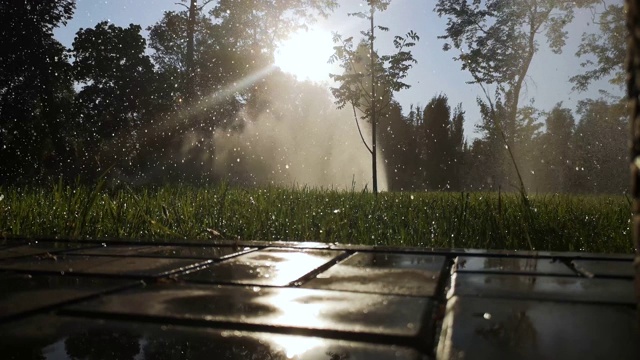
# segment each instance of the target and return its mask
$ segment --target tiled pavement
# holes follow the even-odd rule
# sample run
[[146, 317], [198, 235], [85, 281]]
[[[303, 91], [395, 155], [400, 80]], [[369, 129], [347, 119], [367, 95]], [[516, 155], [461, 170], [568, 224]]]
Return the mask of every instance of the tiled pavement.
[[632, 256], [567, 253], [385, 248], [314, 243], [255, 242], [202, 244], [95, 242], [0, 240], [0, 359], [325, 359], [329, 360], [386, 359], [640, 359], [640, 339], [633, 290]]

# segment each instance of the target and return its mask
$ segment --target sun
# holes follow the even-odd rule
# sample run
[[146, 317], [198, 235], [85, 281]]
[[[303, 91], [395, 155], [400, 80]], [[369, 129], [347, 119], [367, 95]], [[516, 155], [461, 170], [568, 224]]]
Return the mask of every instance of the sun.
[[309, 80], [315, 82], [330, 82], [329, 74], [336, 72], [335, 66], [328, 63], [328, 59], [333, 53], [333, 44], [331, 32], [315, 27], [307, 30], [301, 30], [293, 34], [285, 41], [279, 45], [275, 53], [275, 65], [285, 72], [292, 74], [299, 80]]

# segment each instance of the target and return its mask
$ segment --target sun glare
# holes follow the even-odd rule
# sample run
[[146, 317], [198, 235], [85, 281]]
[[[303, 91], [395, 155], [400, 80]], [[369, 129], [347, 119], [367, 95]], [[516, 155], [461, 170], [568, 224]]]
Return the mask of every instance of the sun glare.
[[302, 30], [293, 34], [277, 48], [275, 55], [275, 65], [283, 71], [294, 75], [299, 80], [308, 80], [316, 82], [330, 81], [329, 73], [336, 72], [333, 65], [326, 63], [333, 52], [333, 45], [331, 32], [317, 28], [312, 28], [306, 31]]

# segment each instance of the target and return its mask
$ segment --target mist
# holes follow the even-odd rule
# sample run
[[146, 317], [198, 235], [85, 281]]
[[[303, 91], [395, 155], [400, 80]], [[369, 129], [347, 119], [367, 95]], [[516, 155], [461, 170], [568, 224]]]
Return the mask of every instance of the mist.
[[[242, 186], [301, 186], [353, 190], [371, 189], [371, 155], [361, 141], [351, 109], [336, 109], [327, 85], [318, 85], [308, 82], [299, 82], [287, 75], [276, 72], [262, 82], [258, 100], [241, 111], [233, 128], [215, 131], [212, 136], [213, 156], [210, 161], [215, 177]], [[378, 185], [380, 190], [388, 190], [383, 155], [378, 152]], [[371, 138], [369, 124], [360, 122], [366, 140]], [[196, 156], [193, 146], [182, 147], [183, 157], [190, 153]]]

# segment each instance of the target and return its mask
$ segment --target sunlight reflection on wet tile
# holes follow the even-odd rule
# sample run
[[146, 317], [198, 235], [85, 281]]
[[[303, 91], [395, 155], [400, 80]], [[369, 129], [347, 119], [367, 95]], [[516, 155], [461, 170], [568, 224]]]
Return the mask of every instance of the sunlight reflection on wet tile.
[[253, 285], [285, 286], [330, 261], [342, 253], [338, 251], [314, 250], [297, 251], [288, 249], [266, 249], [246, 254], [214, 265], [185, 276], [186, 280], [198, 282], [217, 282]]
[[129, 316], [150, 316], [159, 318], [214, 322], [227, 322], [256, 325], [256, 326], [304, 328], [402, 336], [416, 336], [422, 329], [421, 323], [426, 313], [431, 307], [431, 302], [427, 299], [419, 298], [293, 288], [272, 288], [228, 286], [193, 285], [178, 285], [168, 286], [156, 285], [112, 295], [66, 308], [74, 314], [93, 314]]
[[458, 272], [488, 272], [511, 273], [536, 274], [571, 275], [577, 275], [570, 268], [560, 261], [552, 259], [524, 258], [488, 257], [473, 257], [461, 256], [456, 259], [454, 267]]
[[405, 347], [309, 336], [217, 329], [124, 321], [105, 320], [46, 315], [40, 315], [35, 317], [0, 326], [0, 338], [13, 345], [3, 349], [3, 359], [28, 359], [32, 358], [55, 359], [120, 359], [127, 360], [212, 359], [239, 360], [254, 359], [287, 360], [318, 359], [322, 360], [417, 359], [426, 359], [415, 350]]
[[455, 295], [510, 298], [547, 299], [551, 300], [630, 304], [635, 304], [633, 285], [632, 280], [618, 279], [594, 279], [574, 277], [528, 276], [522, 275], [500, 274], [457, 273], [452, 276], [452, 286], [447, 296], [449, 298]]
[[345, 260], [331, 267], [303, 285], [307, 288], [314, 288], [387, 294], [419, 296], [433, 296], [437, 287], [441, 271], [444, 265], [445, 257], [439, 256], [417, 254], [363, 253], [356, 253]]

